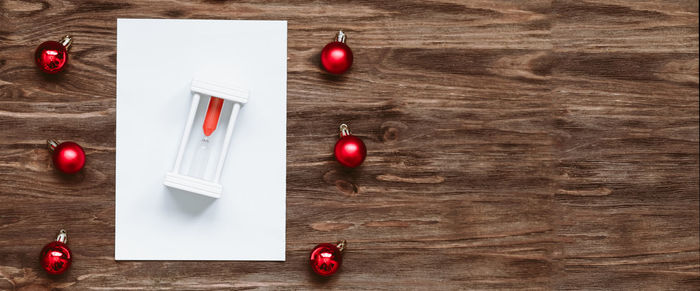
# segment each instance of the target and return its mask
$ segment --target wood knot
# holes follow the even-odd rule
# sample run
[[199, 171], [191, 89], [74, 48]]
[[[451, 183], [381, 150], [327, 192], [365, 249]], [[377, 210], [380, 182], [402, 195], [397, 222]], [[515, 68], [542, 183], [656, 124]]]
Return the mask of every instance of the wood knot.
[[392, 121], [388, 121], [381, 124], [382, 140], [385, 142], [393, 142], [398, 140], [401, 132], [407, 130], [408, 126], [401, 122]]
[[357, 196], [358, 194], [358, 186], [350, 182], [343, 180], [336, 180], [335, 183], [336, 188], [340, 191], [346, 195], [353, 196]]
[[391, 127], [384, 130], [383, 139], [385, 142], [395, 141], [398, 139], [399, 131], [397, 128]]

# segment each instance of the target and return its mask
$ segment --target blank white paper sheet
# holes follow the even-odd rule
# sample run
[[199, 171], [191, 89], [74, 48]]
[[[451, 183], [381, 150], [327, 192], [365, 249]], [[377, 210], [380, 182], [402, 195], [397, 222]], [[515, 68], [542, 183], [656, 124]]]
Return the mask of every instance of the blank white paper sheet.
[[[182, 20], [141, 19], [117, 19], [117, 93], [115, 260], [226, 260], [285, 261], [286, 118], [287, 21]], [[193, 76], [203, 72], [222, 72], [223, 78], [248, 87], [250, 93], [248, 103], [241, 108], [222, 175], [223, 192], [221, 198], [216, 199], [169, 188], [163, 185], [165, 174], [172, 169], [185, 125], [191, 100], [190, 83]], [[206, 110], [209, 98], [203, 95], [199, 110]], [[201, 124], [194, 124], [192, 135], [201, 129]], [[223, 110], [220, 122], [226, 117]]]

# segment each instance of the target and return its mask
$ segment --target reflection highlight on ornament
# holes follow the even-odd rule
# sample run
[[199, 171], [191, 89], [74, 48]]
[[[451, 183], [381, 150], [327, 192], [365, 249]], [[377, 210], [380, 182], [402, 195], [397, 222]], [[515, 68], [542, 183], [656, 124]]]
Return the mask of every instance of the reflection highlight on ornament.
[[75, 151], [69, 150], [67, 150], [63, 152], [63, 157], [71, 159], [77, 157], [77, 153]]
[[342, 59], [345, 55], [344, 51], [336, 50], [331, 52], [331, 57], [338, 59]]
[[348, 144], [345, 146], [345, 150], [349, 152], [353, 152], [357, 151], [358, 147], [354, 144]]

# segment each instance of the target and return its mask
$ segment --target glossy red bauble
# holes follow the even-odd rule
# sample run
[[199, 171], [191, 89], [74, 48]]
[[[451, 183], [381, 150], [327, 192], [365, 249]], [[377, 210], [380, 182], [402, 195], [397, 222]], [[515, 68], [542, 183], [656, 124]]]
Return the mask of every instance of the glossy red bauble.
[[313, 271], [317, 274], [323, 276], [330, 276], [337, 272], [342, 263], [342, 253], [345, 247], [346, 243], [345, 241], [341, 241], [336, 245], [328, 243], [323, 243], [318, 245], [311, 251], [310, 258], [310, 264]]
[[325, 70], [334, 74], [342, 74], [350, 68], [353, 62], [353, 55], [352, 50], [345, 44], [346, 36], [341, 30], [336, 37], [336, 40], [326, 45], [321, 52], [321, 62]]
[[50, 74], [54, 74], [63, 70], [68, 61], [68, 54], [67, 52], [71, 44], [72, 40], [70, 36], [66, 36], [58, 42], [54, 41], [46, 41], [38, 46], [35, 52], [35, 61], [37, 66], [44, 72]]
[[340, 127], [340, 139], [336, 142], [334, 150], [336, 160], [344, 166], [353, 168], [359, 166], [363, 162], [366, 157], [367, 151], [365, 144], [362, 140], [350, 134], [347, 125], [343, 124]]
[[57, 275], [64, 273], [71, 266], [71, 250], [66, 246], [67, 238], [66, 230], [61, 230], [56, 240], [46, 245], [42, 250], [40, 256], [40, 263], [42, 267], [48, 274]]
[[60, 171], [67, 174], [72, 174], [81, 170], [84, 166], [86, 158], [82, 147], [76, 143], [72, 142], [64, 142], [60, 143], [54, 140], [48, 140], [47, 142], [50, 150], [53, 152], [52, 157], [54, 166]]

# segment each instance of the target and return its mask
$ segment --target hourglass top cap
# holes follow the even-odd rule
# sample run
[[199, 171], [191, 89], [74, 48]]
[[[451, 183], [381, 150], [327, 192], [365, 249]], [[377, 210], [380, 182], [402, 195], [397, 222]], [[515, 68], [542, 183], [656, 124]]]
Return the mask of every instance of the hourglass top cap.
[[194, 92], [203, 94], [208, 96], [212, 96], [244, 104], [247, 103], [249, 97], [249, 93], [248, 89], [241, 85], [236, 84], [232, 82], [224, 82], [217, 80], [202, 78], [194, 78], [191, 83], [191, 90]]

